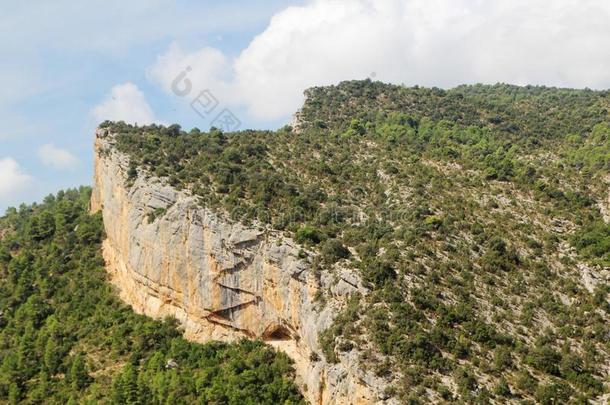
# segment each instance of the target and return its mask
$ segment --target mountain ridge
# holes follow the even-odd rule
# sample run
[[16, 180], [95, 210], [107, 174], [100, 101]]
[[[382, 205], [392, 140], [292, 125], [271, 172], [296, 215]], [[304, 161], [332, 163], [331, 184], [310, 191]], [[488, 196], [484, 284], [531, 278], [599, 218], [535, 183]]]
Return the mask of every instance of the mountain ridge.
[[[460, 399], [464, 402], [518, 400], [548, 401], [549, 397], [599, 399], [606, 391], [608, 348], [603, 337], [608, 333], [609, 227], [602, 214], [608, 197], [607, 176], [610, 160], [608, 92], [513, 86], [462, 86], [451, 90], [408, 88], [367, 81], [357, 81], [308, 91], [304, 107], [296, 114], [296, 133], [290, 126], [277, 131], [247, 131], [225, 134], [217, 130], [183, 132], [179, 126], [135, 128], [118, 123], [101, 125], [116, 133], [117, 149], [129, 156], [132, 174], [165, 178], [172, 187], [188, 190], [206, 207], [244, 224], [256, 222], [292, 235], [296, 242], [312, 252], [312, 271], [334, 273], [344, 268], [356, 269], [370, 293], [352, 296], [330, 327], [318, 337], [326, 360], [333, 363], [346, 353], [359, 352], [361, 367], [387, 379], [389, 386], [381, 397], [403, 401]], [[323, 304], [329, 292], [323, 292], [316, 297]]]
[[[0, 358], [0, 399], [36, 402], [47, 396], [56, 400], [158, 401], [197, 399], [232, 402], [254, 395], [263, 402], [302, 400], [290, 379], [294, 376], [302, 394], [310, 403], [606, 403], [610, 395], [610, 135], [609, 92], [508, 85], [472, 85], [447, 90], [389, 85], [370, 81], [353, 81], [309, 90], [293, 124], [276, 131], [183, 131], [178, 125], [141, 127], [105, 121], [97, 130], [94, 186], [90, 203], [94, 216], [86, 213], [88, 190], [61, 192], [38, 205], [10, 210], [0, 220]], [[178, 321], [161, 323], [138, 316], [120, 304], [103, 279], [101, 245], [108, 279], [134, 311], [158, 318], [173, 317]], [[189, 344], [180, 339], [180, 334], [194, 341], [259, 339], [289, 355], [294, 362], [259, 342]], [[57, 316], [72, 326], [75, 318], [94, 324], [58, 330]], [[109, 326], [111, 347], [98, 338], [101, 324]], [[105, 356], [127, 362], [119, 368], [107, 367]], [[121, 328], [111, 321], [118, 316], [126, 322]]]

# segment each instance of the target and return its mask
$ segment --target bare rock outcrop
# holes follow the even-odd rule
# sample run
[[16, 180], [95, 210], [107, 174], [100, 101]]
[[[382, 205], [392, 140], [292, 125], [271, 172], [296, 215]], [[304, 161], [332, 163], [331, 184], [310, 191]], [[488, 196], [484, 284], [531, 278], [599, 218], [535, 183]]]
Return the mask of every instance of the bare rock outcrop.
[[610, 223], [610, 175], [606, 175], [603, 180], [603, 182], [606, 186], [607, 192], [606, 196], [598, 204], [601, 213], [603, 218], [606, 223]]
[[[348, 282], [333, 284], [330, 273], [314, 274], [302, 249], [291, 238], [260, 225], [247, 226], [230, 221], [219, 214], [201, 207], [196, 197], [185, 191], [178, 191], [158, 179], [142, 173], [129, 185], [127, 179], [129, 159], [114, 148], [114, 136], [103, 129], [96, 131], [94, 188], [91, 205], [92, 211], [102, 211], [107, 238], [104, 243], [104, 255], [112, 283], [118, 287], [121, 298], [138, 312], [157, 318], [173, 316], [182, 323], [187, 338], [199, 342], [213, 340], [232, 341], [245, 337], [262, 339], [288, 354], [295, 362], [297, 381], [310, 403], [374, 403], [383, 397], [384, 381], [360, 369], [357, 350], [341, 354], [339, 364], [329, 364], [322, 358], [317, 335], [330, 326], [349, 294], [364, 288], [356, 274], [341, 274]], [[329, 291], [326, 305], [322, 308], [313, 299], [319, 291]]]

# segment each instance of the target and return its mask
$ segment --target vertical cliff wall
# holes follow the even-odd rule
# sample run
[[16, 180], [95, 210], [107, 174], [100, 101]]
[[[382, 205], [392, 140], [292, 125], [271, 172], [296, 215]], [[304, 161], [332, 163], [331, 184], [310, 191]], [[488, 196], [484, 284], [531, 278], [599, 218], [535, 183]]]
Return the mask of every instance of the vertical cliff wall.
[[[96, 132], [94, 188], [91, 205], [93, 211], [102, 211], [107, 238], [104, 244], [104, 255], [112, 282], [118, 287], [122, 299], [138, 312], [154, 317], [174, 316], [183, 324], [187, 338], [201, 342], [212, 340], [232, 341], [244, 337], [263, 339], [289, 355], [295, 362], [297, 380], [306, 398], [312, 403], [374, 403], [382, 396], [383, 381], [359, 369], [357, 350], [341, 354], [339, 364], [329, 364], [315, 355], [321, 353], [318, 343], [318, 334], [329, 326], [350, 293], [362, 288], [358, 278], [353, 272], [343, 271], [338, 280], [325, 273], [315, 276], [299, 253], [303, 249], [290, 238], [261, 226], [247, 226], [229, 221], [221, 215], [201, 207], [195, 197], [186, 192], [175, 190], [160, 180], [142, 173], [130, 185], [127, 179], [128, 157], [114, 149], [114, 136], [101, 129]], [[322, 310], [314, 301], [316, 292], [333, 290]]]

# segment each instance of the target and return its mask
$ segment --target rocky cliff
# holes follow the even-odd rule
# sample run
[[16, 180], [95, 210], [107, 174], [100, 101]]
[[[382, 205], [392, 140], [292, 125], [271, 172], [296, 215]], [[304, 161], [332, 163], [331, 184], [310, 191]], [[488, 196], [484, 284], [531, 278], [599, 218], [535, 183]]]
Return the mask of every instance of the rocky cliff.
[[[104, 255], [113, 284], [119, 288], [122, 299], [139, 312], [156, 318], [172, 316], [181, 321], [187, 338], [201, 342], [212, 340], [232, 341], [244, 337], [262, 339], [287, 353], [295, 362], [297, 380], [310, 403], [374, 403], [383, 397], [384, 381], [360, 369], [357, 350], [341, 354], [339, 364], [328, 364], [319, 353], [318, 334], [329, 326], [349, 295], [359, 290], [365, 292], [357, 275], [349, 270], [343, 270], [338, 278], [324, 272], [314, 274], [307, 258], [313, 254], [305, 251], [290, 238], [260, 225], [247, 226], [227, 220], [223, 215], [201, 207], [196, 198], [185, 191], [178, 191], [158, 179], [141, 172], [135, 179], [128, 179], [129, 159], [114, 148], [114, 136], [103, 129], [96, 131], [94, 189], [91, 205], [93, 211], [102, 211], [107, 238], [104, 244]], [[328, 291], [326, 305], [317, 305], [314, 296]]]

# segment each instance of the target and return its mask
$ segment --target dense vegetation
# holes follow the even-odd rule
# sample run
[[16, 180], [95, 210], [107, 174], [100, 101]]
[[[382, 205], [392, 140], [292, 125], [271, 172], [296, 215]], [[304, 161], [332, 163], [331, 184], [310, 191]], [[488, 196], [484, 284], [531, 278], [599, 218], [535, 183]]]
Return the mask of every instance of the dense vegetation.
[[157, 321], [136, 314], [119, 300], [107, 282], [100, 251], [102, 232], [101, 216], [88, 214], [90, 190], [83, 188], [49, 196], [42, 204], [11, 209], [0, 221], [0, 402], [19, 403], [57, 403], [175, 404], [210, 403], [254, 404], [301, 403], [302, 399], [291, 379], [292, 369], [289, 359], [260, 342], [246, 341], [233, 345], [215, 343], [200, 345], [185, 341], [173, 320]]
[[116, 135], [117, 148], [131, 156], [130, 181], [153, 174], [200, 197], [202, 204], [245, 222], [255, 220], [288, 233], [317, 253], [308, 259], [314, 269], [348, 266], [359, 270], [371, 293], [353, 297], [330, 329], [320, 336], [326, 360], [337, 361], [348, 351], [358, 350], [364, 366], [394, 382], [388, 393], [411, 403], [456, 399], [487, 404], [493, 398], [554, 403], [598, 398], [607, 391], [610, 359], [610, 287], [604, 279], [609, 267], [609, 229], [600, 209], [607, 203], [610, 178], [610, 92], [510, 86], [464, 86], [451, 90], [407, 88], [363, 81], [310, 90], [296, 126], [274, 132], [250, 131], [226, 134], [214, 129], [205, 134], [196, 129], [186, 133], [179, 126], [138, 128], [118, 123], [105, 123]]

